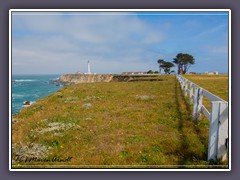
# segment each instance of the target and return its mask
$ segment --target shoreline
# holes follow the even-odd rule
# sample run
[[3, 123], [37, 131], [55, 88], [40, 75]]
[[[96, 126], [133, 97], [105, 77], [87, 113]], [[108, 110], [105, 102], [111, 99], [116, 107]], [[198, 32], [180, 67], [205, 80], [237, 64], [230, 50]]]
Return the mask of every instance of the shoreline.
[[12, 77], [11, 84], [11, 115], [14, 116], [18, 114], [25, 108], [27, 108], [37, 103], [40, 99], [45, 98], [50, 95], [56, 92], [60, 89], [62, 89], [63, 86], [54, 82], [55, 80], [59, 79], [60, 75], [46, 75], [48, 74], [37, 75], [33, 74], [35, 75], [15, 75], [14, 74], [15, 78]]
[[[121, 74], [65, 74], [61, 75], [58, 75], [58, 77], [47, 81], [50, 84], [55, 84], [55, 85], [60, 87], [60, 88], [53, 92], [37, 99], [31, 101], [37, 103], [37, 101], [50, 95], [55, 93], [59, 90], [63, 88], [65, 86], [73, 85], [74, 84], [85, 83], [106, 82], [129, 82], [150, 81], [161, 81], [161, 77], [165, 76], [161, 74], [131, 74], [127, 75]], [[22, 105], [20, 110], [16, 113], [12, 113], [12, 116], [19, 114], [22, 110], [24, 108], [28, 108], [26, 107], [22, 107], [25, 105]], [[227, 74], [221, 74], [217, 75], [210, 75], [212, 76], [216, 76], [229, 75]], [[42, 74], [44, 75], [38, 75], [41, 76], [50, 76], [46, 74]], [[199, 75], [203, 76], [206, 74], [196, 74]], [[186, 74], [187, 76], [191, 76], [191, 74]], [[17, 83], [14, 81], [12, 81], [12, 83]], [[26, 102], [29, 99], [25, 99]], [[26, 76], [30, 76], [32, 75], [28, 75]], [[53, 76], [55, 75], [50, 75]]]

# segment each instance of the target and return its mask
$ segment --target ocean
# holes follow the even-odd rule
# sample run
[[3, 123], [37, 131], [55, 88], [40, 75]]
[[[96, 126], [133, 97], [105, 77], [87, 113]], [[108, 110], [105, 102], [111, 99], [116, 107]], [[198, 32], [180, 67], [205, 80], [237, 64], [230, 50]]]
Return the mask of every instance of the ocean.
[[55, 80], [61, 75], [12, 75], [12, 114], [15, 114], [20, 112], [20, 111], [23, 107], [23, 102], [25, 101], [29, 101], [33, 102], [37, 100], [38, 99], [48, 96], [48, 95], [53, 93], [60, 89], [63, 86], [60, 86], [56, 84], [51, 83], [51, 80]]

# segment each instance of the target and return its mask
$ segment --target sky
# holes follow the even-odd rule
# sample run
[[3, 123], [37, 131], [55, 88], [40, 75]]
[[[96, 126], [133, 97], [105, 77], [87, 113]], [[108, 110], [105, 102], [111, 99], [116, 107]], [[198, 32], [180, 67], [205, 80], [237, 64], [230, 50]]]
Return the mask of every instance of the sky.
[[[157, 71], [159, 67], [157, 60], [162, 58], [166, 61], [172, 61], [178, 53], [187, 53], [192, 55], [195, 60], [195, 64], [190, 67], [189, 72], [203, 73], [207, 71], [217, 71], [221, 73], [228, 73], [228, 12], [121, 12], [32, 12], [12, 12], [12, 50], [12, 74], [69, 74], [79, 72], [86, 73], [88, 59], [91, 64], [91, 72], [99, 74], [116, 74], [131, 71], [146, 71], [150, 70]], [[176, 65], [173, 70], [177, 71]]]

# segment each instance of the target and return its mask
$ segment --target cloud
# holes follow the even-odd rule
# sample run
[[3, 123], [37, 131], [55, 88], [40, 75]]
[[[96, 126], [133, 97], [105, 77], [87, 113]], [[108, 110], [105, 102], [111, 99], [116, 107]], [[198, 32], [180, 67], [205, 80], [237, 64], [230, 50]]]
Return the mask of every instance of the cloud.
[[220, 54], [228, 54], [228, 52], [229, 50], [227, 45], [219, 45], [214, 44], [210, 45], [207, 45], [203, 46], [203, 52], [209, 53], [212, 54], [217, 54], [215, 53]]
[[[118, 62], [128, 62], [128, 69], [135, 70], [145, 66], [146, 53], [144, 49], [160, 43], [164, 40], [164, 36], [163, 32], [155, 30], [151, 25], [146, 23], [134, 15], [129, 16], [125, 15], [105, 15], [103, 16], [98, 14], [89, 16], [73, 15], [68, 16], [58, 15], [19, 15], [15, 14], [12, 19], [13, 37], [12, 49], [13, 57], [13, 72], [39, 73], [48, 71], [49, 72], [60, 73], [68, 71], [74, 71], [88, 60], [95, 62], [100, 66], [100, 62], [106, 66], [110, 63], [115, 66], [114, 71], [119, 73], [123, 70], [122, 66], [119, 66]], [[110, 70], [106, 68], [95, 69], [98, 73]], [[142, 65], [136, 65], [137, 63]]]
[[217, 26], [206, 30], [198, 34], [195, 38], [202, 38], [208, 35], [211, 35], [225, 28], [227, 28], [227, 24], [221, 24]]
[[[194, 19], [184, 16], [179, 17], [167, 16], [142, 16], [135, 13], [107, 13], [109, 14], [93, 13], [90, 14], [80, 13], [75, 14], [69, 13], [49, 15], [49, 13], [40, 13], [34, 12], [31, 16], [29, 12], [25, 15], [21, 12], [12, 16], [12, 55], [13, 73], [39, 73], [75, 73], [76, 71], [87, 72], [87, 60], [91, 61], [93, 72], [100, 73], [120, 73], [124, 71], [146, 71], [150, 69], [157, 70], [158, 68], [157, 59], [162, 58], [168, 61], [172, 61], [176, 54], [183, 51], [192, 54], [197, 57], [198, 54], [204, 54], [204, 57], [210, 56], [214, 54], [227, 52], [225, 46], [228, 39], [226, 28], [228, 24], [216, 24], [215, 27], [209, 28], [210, 22], [204, 20]], [[182, 28], [182, 25], [190, 27], [188, 29]], [[218, 36], [221, 32], [225, 36]], [[200, 33], [198, 31], [202, 29], [205, 29]], [[209, 47], [205, 46], [209, 43]]]

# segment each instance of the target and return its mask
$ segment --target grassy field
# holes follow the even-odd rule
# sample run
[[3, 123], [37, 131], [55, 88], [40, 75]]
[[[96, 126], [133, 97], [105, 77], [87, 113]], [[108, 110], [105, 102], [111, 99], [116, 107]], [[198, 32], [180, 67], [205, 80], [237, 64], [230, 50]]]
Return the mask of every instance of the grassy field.
[[[228, 102], [228, 75], [226, 74], [222, 75], [184, 75], [184, 77], [188, 79], [194, 83], [205, 89], [219, 97]], [[209, 100], [204, 97], [203, 100], [203, 104], [208, 108], [206, 109], [210, 110], [211, 104]]]
[[79, 84], [65, 87], [53, 94], [45, 98], [39, 100], [31, 106], [22, 110], [21, 112], [13, 117], [12, 130], [12, 146], [13, 168], [52, 168], [56, 167], [73, 168], [211, 168], [228, 167], [226, 163], [220, 163], [220, 166], [211, 166], [212, 162], [206, 161], [207, 157], [208, 135], [209, 127], [208, 121], [204, 118], [198, 122], [191, 121], [191, 108], [187, 101], [183, 96], [175, 76], [170, 75], [157, 77], [162, 81], [142, 82], [119, 82]]
[[186, 75], [183, 77], [185, 77], [196, 84], [205, 89], [218, 96], [223, 99], [223, 100], [228, 101], [228, 75]]

